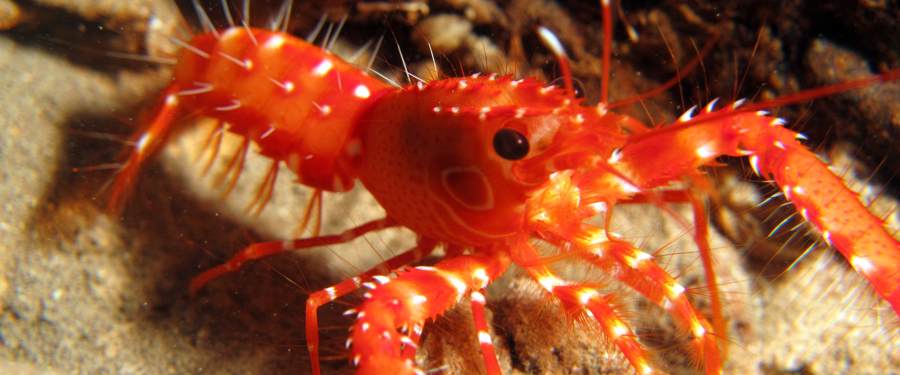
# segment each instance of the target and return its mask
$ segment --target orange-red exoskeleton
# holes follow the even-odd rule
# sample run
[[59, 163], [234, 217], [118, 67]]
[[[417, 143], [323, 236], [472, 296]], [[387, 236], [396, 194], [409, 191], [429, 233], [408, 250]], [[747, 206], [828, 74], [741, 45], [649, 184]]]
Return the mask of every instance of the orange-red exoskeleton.
[[[706, 234], [694, 234], [711, 288], [713, 316], [710, 322], [689, 303], [684, 288], [650, 254], [587, 220], [597, 215], [610, 215], [617, 203], [642, 200], [691, 203], [697, 223], [706, 221], [702, 192], [689, 187], [660, 192], [672, 182], [703, 178], [699, 170], [722, 156], [747, 157], [755, 173], [775, 182], [796, 209], [900, 313], [900, 245], [830, 169], [797, 140], [798, 134], [782, 126], [785, 122], [762, 111], [765, 106], [790, 103], [898, 78], [899, 70], [758, 105], [712, 102], [696, 113], [691, 110], [674, 123], [654, 128], [608, 110], [606, 69], [600, 103], [589, 107], [573, 94], [570, 74], [564, 68], [565, 88], [547, 86], [536, 80], [494, 75], [478, 75], [393, 87], [318, 47], [281, 32], [248, 27], [244, 24], [218, 30], [210, 28], [183, 44], [172, 78], [147, 125], [135, 136], [135, 146], [113, 185], [111, 207], [121, 207], [143, 163], [160, 147], [179, 120], [190, 115], [217, 118], [224, 128], [258, 145], [262, 155], [285, 164], [303, 184], [321, 191], [344, 192], [359, 180], [383, 206], [387, 216], [337, 234], [251, 245], [225, 263], [194, 278], [193, 290], [249, 261], [281, 252], [348, 241], [364, 234], [395, 226], [407, 227], [419, 236], [417, 245], [374, 269], [310, 295], [307, 305], [307, 340], [314, 373], [319, 373], [317, 308], [365, 285], [371, 288], [358, 308], [350, 339], [350, 355], [360, 374], [422, 373], [413, 359], [423, 323], [464, 300], [471, 304], [487, 372], [500, 373], [484, 315], [484, 288], [514, 264], [523, 269], [567, 310], [592, 319], [609, 341], [623, 354], [639, 374], [656, 372], [625, 313], [593, 284], [566, 280], [554, 274], [530, 242], [535, 238], [556, 245], [562, 254], [594, 265], [669, 312], [690, 339], [690, 345], [708, 375], [721, 373], [726, 336]], [[603, 66], [608, 70], [611, 23], [608, 1], [602, 1], [605, 35]], [[446, 257], [431, 267], [408, 267], [439, 246], [446, 248]], [[566, 69], [565, 54], [550, 32], [540, 31]], [[274, 183], [275, 166], [265, 184]], [[391, 278], [378, 272], [391, 269]]]

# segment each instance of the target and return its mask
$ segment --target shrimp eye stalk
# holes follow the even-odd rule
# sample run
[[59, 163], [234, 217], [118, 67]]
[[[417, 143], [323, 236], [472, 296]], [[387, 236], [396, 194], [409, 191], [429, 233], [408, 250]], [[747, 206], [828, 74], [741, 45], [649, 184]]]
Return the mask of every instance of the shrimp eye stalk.
[[528, 154], [530, 147], [527, 138], [521, 133], [515, 130], [507, 128], [503, 128], [496, 132], [493, 139], [493, 146], [496, 153], [501, 157], [507, 160], [519, 160], [523, 158]]

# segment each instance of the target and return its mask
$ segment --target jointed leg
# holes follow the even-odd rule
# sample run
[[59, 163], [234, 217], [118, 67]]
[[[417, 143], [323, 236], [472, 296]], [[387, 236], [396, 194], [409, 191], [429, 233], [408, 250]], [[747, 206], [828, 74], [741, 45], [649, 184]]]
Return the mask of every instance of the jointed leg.
[[[678, 283], [654, 261], [652, 256], [637, 249], [625, 241], [613, 239], [608, 241], [581, 244], [586, 251], [582, 253], [582, 258], [612, 273], [622, 282], [628, 285], [646, 298], [669, 311], [680, 325], [691, 334], [691, 341], [694, 351], [702, 362], [707, 374], [721, 374], [723, 359], [719, 351], [717, 340], [718, 334], [706, 320], [696, 312], [685, 294], [685, 288]], [[599, 237], [587, 229], [583, 236], [578, 237], [592, 240]], [[594, 231], [600, 230], [594, 227]]]
[[179, 117], [181, 112], [179, 107], [177, 94], [180, 89], [175, 86], [170, 86], [165, 91], [160, 104], [153, 117], [144, 130], [135, 134], [133, 141], [135, 145], [124, 164], [116, 176], [109, 199], [107, 208], [109, 212], [119, 213], [124, 205], [134, 186], [139, 170], [147, 160], [157, 152], [168, 136], [174, 123]]
[[[694, 240], [698, 247], [704, 270], [706, 285], [709, 293], [714, 331], [719, 338], [727, 338], [727, 326], [722, 312], [722, 308], [718, 282], [714, 267], [712, 252], [709, 242], [708, 219], [706, 212], [706, 206], [697, 197], [691, 196], [691, 203], [693, 212], [695, 229]], [[727, 358], [728, 340], [722, 340], [722, 358]]]
[[[308, 297], [306, 307], [306, 329], [307, 345], [314, 375], [320, 374], [319, 351], [318, 320], [317, 312], [318, 308], [356, 290], [362, 285], [374, 288], [373, 280], [379, 284], [388, 281], [387, 277], [377, 275], [382, 275], [426, 257], [433, 251], [435, 244], [429, 241], [422, 241], [414, 247], [382, 263], [360, 275], [347, 279], [336, 284], [313, 293]], [[348, 340], [348, 345], [352, 344], [352, 340]], [[348, 310], [350, 314], [354, 310]]]
[[481, 349], [486, 371], [488, 375], [500, 375], [501, 373], [495, 350], [486, 319], [485, 312], [486, 299], [483, 290], [479, 291], [474, 291], [470, 292], [471, 309], [479, 343]]
[[[654, 372], [645, 349], [638, 341], [631, 328], [627, 324], [620, 314], [620, 309], [613, 301], [612, 295], [601, 295], [596, 286], [591, 284], [569, 282], [556, 277], [545, 265], [523, 266], [531, 276], [548, 292], [558, 298], [569, 315], [582, 313], [592, 320], [596, 321], [603, 332], [610, 341], [626, 358], [639, 374], [650, 374]], [[523, 258], [515, 260], [517, 264], [531, 263], [540, 256], [526, 241], [517, 245], [516, 254]]]
[[[708, 219], [705, 204], [694, 194], [686, 190], [668, 190], [668, 191], [639, 194], [626, 201], [618, 203], [651, 203], [659, 205], [670, 203], [691, 203], [694, 220], [694, 240], [698, 248], [704, 271], [707, 288], [709, 292], [713, 323], [717, 335], [722, 338], [727, 338], [727, 327], [722, 312], [722, 308], [716, 273], [715, 274], [712, 252], [709, 241]], [[727, 340], [723, 340], [722, 351], [722, 357], [727, 358]], [[700, 177], [696, 177], [695, 181], [699, 181]]]
[[240, 268], [245, 262], [262, 258], [288, 251], [305, 249], [348, 242], [367, 233], [391, 227], [396, 225], [392, 219], [384, 218], [365, 223], [357, 227], [347, 230], [340, 234], [282, 241], [275, 241], [252, 244], [235, 255], [228, 261], [204, 272], [192, 279], [190, 286], [190, 292], [195, 293], [210, 281]]
[[414, 340], [398, 329], [405, 327], [415, 327], [445, 312], [473, 290], [481, 290], [507, 268], [509, 262], [504, 252], [484, 249], [475, 254], [456, 257], [444, 260], [432, 267], [418, 267], [398, 272], [396, 278], [376, 287], [367, 294], [366, 301], [360, 306], [357, 322], [353, 325], [351, 354], [359, 374], [390, 374], [394, 375], [420, 373], [414, 362], [414, 351], [407, 350]]
[[[649, 300], [670, 312], [683, 329], [692, 335], [691, 343], [699, 361], [704, 364], [706, 374], [721, 374], [723, 359], [719, 351], [717, 340], [712, 327], [704, 318], [696, 312], [684, 294], [686, 289], [675, 281], [669, 274], [653, 261], [653, 256], [637, 249], [627, 242], [617, 239], [609, 239], [603, 229], [585, 225], [581, 232], [569, 235], [554, 232], [555, 238], [547, 239], [562, 247], [566, 244], [571, 244], [575, 247], [572, 251], [578, 256], [599, 267], [644, 296]], [[560, 280], [548, 273], [536, 273], [532, 270], [534, 277], [547, 289], [553, 291], [558, 285], [567, 286], [567, 282], [557, 285]], [[639, 371], [645, 362], [631, 362]]]

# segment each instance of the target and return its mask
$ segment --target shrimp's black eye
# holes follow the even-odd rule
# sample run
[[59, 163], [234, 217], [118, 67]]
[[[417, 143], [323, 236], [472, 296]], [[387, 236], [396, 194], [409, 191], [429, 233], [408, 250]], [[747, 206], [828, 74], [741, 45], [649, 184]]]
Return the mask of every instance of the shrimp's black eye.
[[527, 138], [521, 133], [515, 130], [507, 128], [503, 128], [496, 132], [493, 139], [493, 146], [496, 153], [501, 157], [508, 160], [518, 160], [523, 158], [529, 153], [529, 144]]

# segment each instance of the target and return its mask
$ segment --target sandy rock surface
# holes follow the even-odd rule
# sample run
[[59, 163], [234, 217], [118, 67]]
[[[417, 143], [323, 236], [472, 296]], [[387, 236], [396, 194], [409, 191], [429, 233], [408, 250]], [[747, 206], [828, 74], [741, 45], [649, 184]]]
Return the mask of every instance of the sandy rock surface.
[[[39, 1], [13, 1], [20, 13], [11, 31], [0, 34], [0, 190], [0, 373], [67, 374], [308, 373], [303, 329], [304, 296], [410, 246], [413, 235], [405, 231], [387, 232], [301, 256], [290, 254], [260, 261], [213, 283], [196, 296], [187, 295], [189, 279], [250, 243], [292, 236], [309, 193], [283, 173], [272, 203], [258, 218], [242, 214], [268, 161], [252, 158], [233, 195], [223, 200], [214, 178], [227, 161], [219, 159], [207, 176], [201, 177], [203, 126], [180, 135], [147, 170], [130, 205], [120, 219], [103, 213], [103, 192], [111, 172], [83, 169], [116, 161], [142, 105], [166, 82], [166, 69], [112, 57], [102, 52], [156, 53], [171, 48], [166, 37], [179, 21], [169, 1]], [[725, 213], [713, 215], [726, 236], [714, 234], [712, 241], [732, 339], [727, 374], [897, 374], [900, 367], [900, 335], [896, 335], [897, 318], [837, 256], [822, 247], [782, 277], [772, 277], [764, 264], [786, 240], [752, 239], [772, 229], [746, 230], [749, 209], [764, 196], [754, 186], [728, 182], [728, 171], [716, 178], [724, 187]], [[358, 11], [347, 26], [348, 39], [383, 27], [372, 19], [396, 23], [402, 46], [419, 50], [410, 66], [427, 72], [432, 60], [422, 53], [421, 39], [448, 21], [468, 35], [445, 54], [464, 62], [467, 69], [496, 69], [497, 64], [519, 67], [523, 73], [556, 75], [545, 52], [537, 52], [528, 30], [534, 21], [553, 25], [578, 61], [574, 67], [589, 98], [597, 94], [597, 32], [580, 32], [577, 27], [597, 18], [594, 6], [537, 2], [433, 1], [429, 13], [418, 8]], [[621, 357], [588, 327], [568, 322], [532, 284], [513, 271], [488, 290], [493, 329], [504, 373], [632, 373]], [[699, 262], [687, 230], [655, 207], [633, 206], [617, 211], [613, 227], [647, 251], [665, 247], [661, 261], [685, 286], [698, 288], [693, 298], [700, 311], [708, 312]], [[454, 373], [483, 371], [467, 306], [460, 307], [427, 327], [420, 358], [423, 367]], [[571, 277], [610, 282], [610, 292], [620, 293], [658, 360], [675, 373], [692, 373], [671, 322], [657, 308], [584, 266], [562, 264], [558, 271]], [[895, 160], [882, 139], [896, 133], [896, 86], [883, 85], [840, 102], [875, 119], [850, 121], [884, 134], [866, 141], [863, 158]], [[655, 24], [675, 35], [685, 23], [697, 29], [709, 28], [708, 5], [696, 5], [693, 11], [679, 6], [625, 10], [649, 47], [622, 39], [617, 55], [633, 52], [645, 59], [655, 40], [646, 25]], [[791, 39], [764, 36], [754, 82], [783, 79], [783, 86], [768, 85], [762, 97], [829, 82], [840, 69], [824, 67], [815, 79], [768, 72]], [[326, 196], [324, 231], [330, 234], [384, 214], [362, 188], [349, 194]], [[327, 373], [350, 373], [342, 345], [350, 322], [339, 313], [360, 299], [355, 295], [319, 312]], [[895, 190], [879, 188], [867, 169], [835, 152], [834, 160], [868, 201], [879, 198], [873, 209], [896, 226]], [[626, 59], [613, 65], [622, 98], [661, 81], [642, 66]], [[850, 63], [880, 51], [878, 44], [853, 53], [823, 37], [811, 37], [805, 60], [837, 54]], [[672, 118], [673, 95], [646, 103], [649, 109], [670, 107], [656, 119]], [[301, 6], [297, 23], [314, 22], [319, 14]], [[511, 32], [522, 37], [496, 40], [484, 30]], [[720, 43], [752, 48], [754, 40], [726, 39]], [[691, 217], [686, 207], [673, 206], [680, 216]], [[820, 137], [811, 144], [831, 144], [833, 139]], [[665, 55], [654, 63], [671, 66], [671, 60]], [[877, 61], [897, 68], [890, 56]], [[738, 35], [746, 26], [728, 24]], [[387, 51], [385, 59], [399, 62]], [[727, 16], [732, 8], [717, 9]]]

